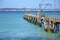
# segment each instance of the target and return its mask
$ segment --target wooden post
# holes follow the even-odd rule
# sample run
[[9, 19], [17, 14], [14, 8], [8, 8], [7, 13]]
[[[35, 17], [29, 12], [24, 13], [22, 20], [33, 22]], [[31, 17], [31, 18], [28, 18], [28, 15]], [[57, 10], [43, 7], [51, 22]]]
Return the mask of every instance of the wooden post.
[[54, 19], [56, 23], [56, 11], [55, 13], [56, 9], [56, 0], [54, 0], [54, 15], [55, 19]]
[[38, 14], [38, 18], [41, 13], [41, 4], [39, 4]]

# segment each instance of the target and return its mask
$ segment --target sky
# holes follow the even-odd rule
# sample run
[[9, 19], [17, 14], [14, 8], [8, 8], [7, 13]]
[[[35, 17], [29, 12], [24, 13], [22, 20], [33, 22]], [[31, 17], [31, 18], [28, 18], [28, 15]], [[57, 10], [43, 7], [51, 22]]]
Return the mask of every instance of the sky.
[[[49, 8], [53, 9], [54, 7], [54, 0], [44, 0], [42, 3], [42, 0], [0, 0], [0, 8], [39, 8], [39, 3], [46, 4], [48, 3], [52, 5], [46, 7], [46, 8], [50, 9]], [[56, 8], [60, 9], [60, 0], [56, 0]], [[42, 9], [44, 6], [45, 5], [42, 5]]]

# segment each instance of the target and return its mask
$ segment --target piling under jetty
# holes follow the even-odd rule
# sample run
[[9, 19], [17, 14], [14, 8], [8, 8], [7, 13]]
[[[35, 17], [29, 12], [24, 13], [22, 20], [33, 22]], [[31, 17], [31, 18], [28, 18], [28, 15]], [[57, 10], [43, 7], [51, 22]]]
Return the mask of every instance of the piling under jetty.
[[42, 26], [42, 22], [43, 23], [45, 31], [47, 31], [54, 32], [59, 30], [59, 29], [56, 25], [60, 23], [60, 19], [56, 18], [58, 19], [51, 18], [40, 14], [39, 16], [37, 15], [29, 14], [25, 14], [24, 17], [24, 19], [28, 20], [28, 21], [38, 25], [41, 27]]

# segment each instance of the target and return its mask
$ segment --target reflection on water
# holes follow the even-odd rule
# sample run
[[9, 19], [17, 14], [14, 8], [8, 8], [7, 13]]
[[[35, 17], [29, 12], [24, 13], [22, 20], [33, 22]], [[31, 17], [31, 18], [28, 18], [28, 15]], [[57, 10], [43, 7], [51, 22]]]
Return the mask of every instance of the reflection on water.
[[[44, 31], [44, 27], [39, 27], [38, 25], [34, 25], [34, 24], [27, 21], [23, 19], [23, 16], [25, 12], [0, 12], [0, 40], [60, 40], [60, 36], [59, 38], [60, 32], [58, 33], [54, 33], [46, 32]], [[35, 13], [35, 12], [34, 11], [34, 13]]]

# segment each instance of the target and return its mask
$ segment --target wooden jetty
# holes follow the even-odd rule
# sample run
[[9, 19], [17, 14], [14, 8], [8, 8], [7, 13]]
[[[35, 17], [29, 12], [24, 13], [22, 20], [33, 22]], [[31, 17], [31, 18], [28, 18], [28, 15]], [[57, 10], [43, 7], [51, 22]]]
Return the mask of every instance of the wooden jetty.
[[60, 24], [60, 18], [52, 18], [42, 15], [38, 16], [38, 15], [29, 14], [25, 14], [24, 16], [24, 20], [25, 19], [29, 21], [35, 23], [33, 24], [38, 24], [39, 26], [43, 25], [41, 24], [43, 20], [44, 26], [45, 31], [49, 31], [54, 32], [55, 30], [58, 31], [59, 29], [58, 30], [56, 24]]

